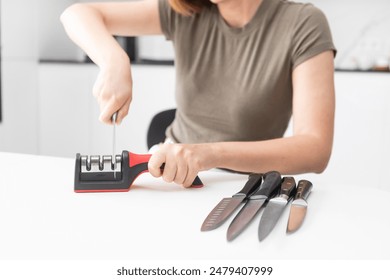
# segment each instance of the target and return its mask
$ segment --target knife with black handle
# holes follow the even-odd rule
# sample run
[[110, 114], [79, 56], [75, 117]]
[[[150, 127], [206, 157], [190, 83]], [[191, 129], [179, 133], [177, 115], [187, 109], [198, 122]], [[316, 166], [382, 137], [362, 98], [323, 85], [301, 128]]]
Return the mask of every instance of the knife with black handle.
[[275, 171], [271, 171], [267, 173], [266, 173], [264, 177], [264, 181], [263, 183], [258, 190], [249, 197], [250, 200], [256, 200], [260, 199], [267, 198], [280, 186], [281, 182], [281, 176], [279, 172]]
[[227, 232], [227, 239], [230, 241], [239, 235], [248, 225], [259, 211], [264, 204], [276, 189], [280, 187], [281, 181], [281, 176], [279, 172], [275, 171], [271, 171], [266, 173], [264, 177], [264, 181], [258, 190], [250, 196], [247, 202], [234, 219], [230, 225]]
[[262, 181], [262, 174], [250, 174], [246, 183], [244, 187], [240, 191], [229, 198], [223, 198], [214, 208], [209, 214], [204, 221], [201, 227], [201, 231], [207, 231], [212, 230], [218, 227], [224, 223], [231, 215], [251, 193], [257, 189], [260, 185]]

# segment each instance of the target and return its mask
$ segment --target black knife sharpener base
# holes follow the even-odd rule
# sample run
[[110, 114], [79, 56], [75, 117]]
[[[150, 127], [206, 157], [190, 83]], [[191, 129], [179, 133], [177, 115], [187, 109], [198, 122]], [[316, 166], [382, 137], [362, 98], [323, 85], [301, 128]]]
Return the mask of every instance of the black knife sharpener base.
[[76, 154], [75, 171], [75, 178], [74, 191], [79, 193], [88, 192], [124, 192], [129, 191], [132, 184], [137, 177], [148, 170], [148, 163], [146, 162], [140, 163], [131, 167], [129, 163], [129, 152], [123, 150], [121, 157], [122, 157], [121, 166], [121, 171], [115, 173], [110, 171], [94, 172], [81, 172], [81, 157], [80, 153]]

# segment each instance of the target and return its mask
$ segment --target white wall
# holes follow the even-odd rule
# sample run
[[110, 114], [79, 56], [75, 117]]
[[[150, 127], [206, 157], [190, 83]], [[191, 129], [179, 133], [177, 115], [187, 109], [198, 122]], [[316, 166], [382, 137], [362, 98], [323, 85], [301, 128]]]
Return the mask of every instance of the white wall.
[[[331, 159], [325, 172], [321, 176], [321, 182], [338, 182], [348, 185], [365, 185], [389, 190], [389, 186], [387, 178], [390, 168], [388, 161], [390, 157], [390, 73], [376, 73], [336, 72], [335, 77], [336, 101], [335, 128], [333, 149]], [[291, 136], [292, 132], [291, 123], [286, 134]]]
[[[68, 37], [60, 21], [60, 15], [66, 8], [74, 3], [81, 2], [105, 2], [101, 0], [82, 1], [74, 0], [37, 0], [37, 4], [39, 15], [38, 22], [39, 32], [37, 33], [38, 39], [39, 58], [43, 60], [70, 60], [83, 61], [85, 58], [85, 53], [72, 42]], [[129, 1], [127, 0], [117, 0], [118, 2], [123, 1]]]
[[389, 190], [390, 185], [387, 178], [390, 168], [390, 164], [388, 160], [390, 157], [390, 74], [368, 73], [336, 73], [335, 77], [336, 91], [336, 111], [334, 145], [332, 157], [327, 170], [322, 178], [331, 181], [341, 181], [345, 184], [354, 185], [365, 185], [369, 187], [377, 187]]
[[64, 9], [77, 1], [76, 0], [38, 0], [36, 5], [38, 6], [39, 17], [37, 22], [38, 26], [38, 32], [36, 35], [38, 38], [38, 48], [39, 52], [38, 54], [39, 58], [48, 60], [52, 59], [61, 60], [77, 60], [82, 61], [84, 58], [84, 52], [75, 46], [67, 36], [61, 23], [60, 22], [60, 16]]
[[37, 9], [35, 1], [21, 0], [1, 0], [2, 38], [2, 99], [3, 121], [0, 125], [0, 150], [28, 153], [38, 153], [38, 140], [37, 136], [38, 126], [38, 68], [37, 55], [38, 51], [37, 44]]

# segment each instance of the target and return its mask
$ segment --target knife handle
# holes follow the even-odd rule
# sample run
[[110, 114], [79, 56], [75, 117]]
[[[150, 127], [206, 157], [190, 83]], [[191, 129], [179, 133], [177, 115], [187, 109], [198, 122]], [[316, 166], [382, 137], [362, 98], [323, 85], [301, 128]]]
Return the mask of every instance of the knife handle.
[[257, 199], [260, 197], [266, 196], [267, 198], [280, 186], [281, 182], [281, 176], [279, 172], [277, 171], [269, 171], [271, 172], [267, 172], [264, 176], [264, 180], [260, 187], [254, 194], [250, 196], [250, 199]]
[[261, 183], [262, 181], [262, 174], [253, 173], [248, 176], [248, 180], [242, 190], [241, 190], [232, 197], [235, 197], [242, 196], [246, 197], [250, 195], [252, 192], [256, 190]]
[[282, 183], [280, 193], [279, 195], [283, 195], [287, 197], [288, 198], [292, 195], [294, 190], [295, 190], [296, 184], [295, 179], [292, 177], [284, 177]]
[[308, 197], [311, 191], [313, 186], [311, 182], [307, 180], [301, 180], [298, 182], [297, 191], [297, 192], [295, 196], [295, 199], [302, 199], [307, 200]]

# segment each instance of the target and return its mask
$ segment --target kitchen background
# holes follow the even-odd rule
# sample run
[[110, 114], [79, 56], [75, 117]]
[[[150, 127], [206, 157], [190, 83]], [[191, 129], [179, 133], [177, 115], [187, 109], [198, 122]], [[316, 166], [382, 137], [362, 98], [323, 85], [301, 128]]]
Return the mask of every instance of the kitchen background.
[[[0, 151], [55, 156], [74, 157], [77, 152], [84, 154], [111, 154], [111, 127], [98, 123], [98, 105], [90, 93], [98, 70], [96, 66], [87, 62], [86, 55], [68, 39], [59, 21], [60, 12], [73, 3], [88, 1], [60, 0], [0, 0], [1, 22], [2, 87], [1, 96]], [[302, 2], [311, 2], [322, 9], [327, 15], [338, 51], [335, 76], [337, 100], [335, 141], [333, 156], [327, 171], [323, 174], [325, 181], [337, 179], [352, 184], [367, 180], [367, 184], [381, 188], [389, 188], [384, 177], [389, 171], [390, 145], [390, 42], [390, 0], [314, 0]], [[172, 46], [161, 36], [136, 38], [118, 38], [123, 47], [127, 49], [133, 58], [134, 97], [129, 116], [117, 131], [118, 151], [125, 149], [141, 153], [146, 152], [146, 133], [149, 122], [156, 112], [174, 107], [174, 72]]]

